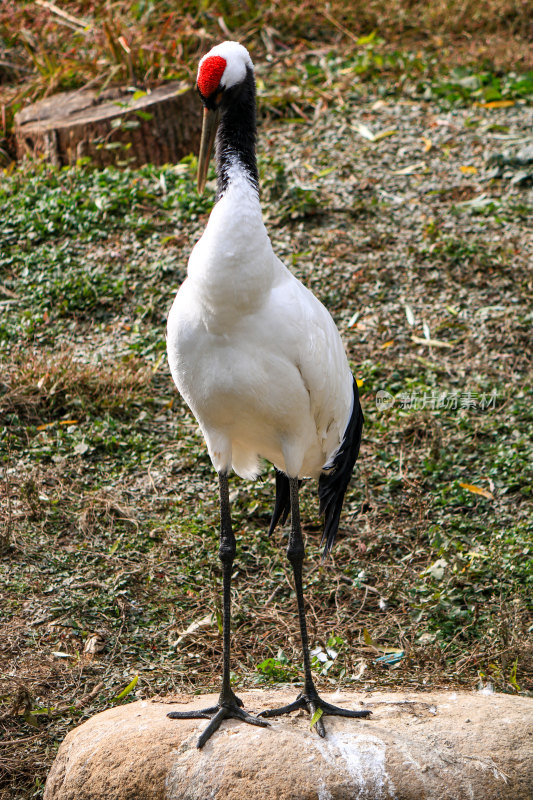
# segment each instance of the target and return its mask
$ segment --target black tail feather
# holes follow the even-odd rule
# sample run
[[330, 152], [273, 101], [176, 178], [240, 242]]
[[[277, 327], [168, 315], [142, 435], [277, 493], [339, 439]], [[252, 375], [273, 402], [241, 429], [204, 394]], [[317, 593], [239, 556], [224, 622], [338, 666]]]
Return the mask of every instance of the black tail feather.
[[282, 472], [275, 468], [276, 489], [275, 504], [268, 533], [270, 537], [279, 521], [284, 526], [290, 511], [290, 489], [289, 478]]
[[325, 544], [324, 557], [331, 551], [336, 537], [345, 493], [349, 484], [352, 472], [359, 453], [364, 419], [356, 382], [353, 378], [353, 394], [354, 398], [352, 414], [348, 423], [340, 448], [333, 461], [332, 469], [320, 475], [318, 491], [320, 503], [320, 513], [324, 515], [324, 530], [322, 540]]

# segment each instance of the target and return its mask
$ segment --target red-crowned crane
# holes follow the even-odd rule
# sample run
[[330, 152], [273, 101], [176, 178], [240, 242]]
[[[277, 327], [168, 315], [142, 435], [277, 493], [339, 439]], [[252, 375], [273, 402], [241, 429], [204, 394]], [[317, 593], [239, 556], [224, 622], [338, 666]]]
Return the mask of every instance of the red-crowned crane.
[[[320, 699], [312, 679], [302, 584], [303, 543], [299, 510], [299, 488], [302, 477], [318, 478], [319, 507], [325, 518], [324, 528], [325, 554], [332, 548], [337, 531], [343, 500], [359, 450], [363, 421], [356, 383], [351, 374], [338, 330], [326, 308], [276, 257], [261, 217], [256, 156], [256, 109], [254, 69], [248, 51], [239, 43], [228, 41], [213, 47], [200, 61], [196, 85], [204, 106], [203, 126], [198, 167], [198, 190], [204, 190], [212, 147], [216, 138], [217, 199], [205, 230], [189, 257], [187, 278], [179, 290], [169, 315], [167, 341], [169, 363], [174, 382], [198, 421], [219, 479], [221, 523], [219, 556], [223, 567], [223, 669], [221, 695], [215, 707], [191, 712], [170, 712], [170, 718], [207, 718], [211, 720], [197, 742], [201, 748], [226, 717], [265, 727], [264, 718], [304, 708], [313, 716], [320, 708], [325, 716], [368, 717], [371, 711], [341, 709]], [[292, 514], [287, 556], [293, 568], [304, 662], [305, 687], [293, 704], [251, 716], [230, 686], [230, 592], [232, 565], [236, 549], [230, 514], [228, 475], [231, 469], [247, 480], [258, 475], [260, 458], [270, 461], [276, 469], [276, 500], [269, 531]], [[326, 735], [322, 718], [315, 723], [320, 736]]]

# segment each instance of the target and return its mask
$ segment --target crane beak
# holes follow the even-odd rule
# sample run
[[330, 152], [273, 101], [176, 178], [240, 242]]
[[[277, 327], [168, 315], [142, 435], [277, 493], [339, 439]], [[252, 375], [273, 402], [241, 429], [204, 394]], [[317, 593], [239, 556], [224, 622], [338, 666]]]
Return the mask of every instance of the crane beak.
[[219, 109], [211, 110], [204, 107], [203, 121], [200, 148], [198, 160], [197, 189], [200, 195], [203, 193], [207, 177], [210, 159], [220, 116]]

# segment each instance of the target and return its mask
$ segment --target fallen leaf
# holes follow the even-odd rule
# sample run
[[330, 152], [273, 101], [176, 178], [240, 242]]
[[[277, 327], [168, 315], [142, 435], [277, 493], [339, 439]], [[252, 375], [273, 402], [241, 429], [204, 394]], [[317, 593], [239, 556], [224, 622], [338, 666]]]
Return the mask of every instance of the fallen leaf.
[[381, 349], [385, 349], [388, 348], [394, 344], [394, 340], [389, 340], [381, 345]]
[[367, 668], [367, 663], [362, 659], [358, 662], [357, 667], [357, 669], [352, 676], [351, 675], [352, 680], [358, 680], [360, 679]]
[[356, 127], [359, 134], [364, 138], [372, 142], [378, 142], [397, 133], [397, 129], [390, 129], [379, 132], [375, 134], [365, 124], [360, 122], [356, 122]]
[[395, 135], [398, 131], [395, 129], [389, 129], [380, 132], [375, 135], [373, 140], [374, 142], [378, 142], [388, 137]]
[[489, 109], [495, 109], [500, 108], [511, 107], [515, 105], [515, 100], [497, 100], [493, 101], [480, 103], [475, 103], [476, 106]]
[[83, 652], [92, 654], [102, 652], [105, 648], [105, 639], [101, 634], [95, 633], [88, 637], [85, 643], [84, 647]]
[[480, 495], [488, 499], [494, 499], [494, 495], [488, 490], [478, 486], [467, 483], [460, 482], [460, 486], [465, 489], [472, 493]]
[[356, 127], [359, 134], [364, 138], [370, 141], [374, 141], [374, 134], [367, 126], [360, 122], [356, 122]]
[[311, 730], [314, 726], [319, 720], [323, 714], [323, 709], [319, 707], [314, 713], [311, 719], [310, 724], [310, 728]]
[[330, 167], [322, 170], [315, 174], [317, 178], [324, 177], [331, 173], [331, 172], [335, 171], [336, 167]]
[[138, 681], [139, 675], [138, 677], [138, 673], [127, 686], [127, 687], [118, 694], [114, 699], [116, 701], [120, 700], [127, 696], [135, 687]]
[[152, 370], [152, 373], [155, 374], [159, 368], [162, 362], [166, 357], [166, 353], [163, 351], [160, 355], [155, 364]]
[[363, 637], [366, 645], [370, 647], [373, 647], [373, 641], [371, 636], [366, 628], [363, 628]]
[[485, 194], [481, 194], [468, 201], [463, 201], [457, 204], [458, 207], [466, 207], [474, 209], [481, 209], [486, 207], [490, 205], [499, 206], [499, 202]]
[[119, 42], [126, 53], [129, 54], [131, 53], [131, 50], [124, 36], [122, 35], [118, 37], [118, 42]]
[[404, 652], [402, 648], [389, 647], [380, 645], [373, 640], [370, 634], [366, 628], [363, 628], [363, 637], [366, 645], [371, 648], [381, 653], [386, 654], [399, 654]]
[[89, 445], [84, 441], [83, 441], [79, 443], [73, 448], [73, 451], [77, 454], [82, 455], [86, 453], [89, 449]]
[[463, 174], [477, 174], [478, 171], [476, 167], [472, 165], [463, 165], [459, 167], [461, 168], [460, 169]]
[[108, 552], [109, 555], [114, 555], [118, 548], [121, 542], [122, 536], [119, 536], [119, 537], [113, 544], [109, 549]]
[[433, 145], [432, 141], [428, 138], [424, 136], [421, 137], [424, 144], [424, 152], [426, 153], [430, 151], [432, 149]]
[[394, 171], [392, 174], [397, 175], [409, 175], [426, 170], [426, 163], [421, 161], [416, 163]]
[[444, 558], [440, 558], [425, 570], [422, 574], [426, 574], [429, 575], [436, 580], [439, 581], [441, 580], [443, 576], [448, 563]]
[[453, 348], [454, 345], [448, 342], [443, 341], [439, 340], [422, 338], [412, 334], [411, 339], [414, 343], [443, 348]]
[[404, 306], [406, 317], [408, 322], [411, 327], [415, 325], [416, 322], [414, 314], [410, 306], [406, 303], [405, 302]]
[[200, 619], [193, 622], [179, 635], [174, 645], [175, 646], [179, 645], [184, 639], [203, 629], [208, 628], [213, 626], [215, 622], [215, 616], [210, 612], [209, 614]]
[[27, 711], [25, 711], [23, 715], [23, 719], [24, 719], [26, 723], [35, 728], [39, 728], [38, 723], [34, 716], [31, 712]]

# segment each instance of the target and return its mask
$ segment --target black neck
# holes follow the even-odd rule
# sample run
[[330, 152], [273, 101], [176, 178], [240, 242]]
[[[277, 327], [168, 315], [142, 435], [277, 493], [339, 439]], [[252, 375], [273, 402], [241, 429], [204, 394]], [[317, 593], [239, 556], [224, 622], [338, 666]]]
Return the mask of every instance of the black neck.
[[238, 161], [252, 187], [258, 192], [259, 181], [255, 148], [256, 142], [256, 108], [255, 81], [252, 69], [248, 68], [245, 80], [237, 86], [226, 91], [221, 112], [221, 120], [218, 130], [216, 144], [217, 166], [217, 196], [221, 197], [231, 183], [230, 169]]

